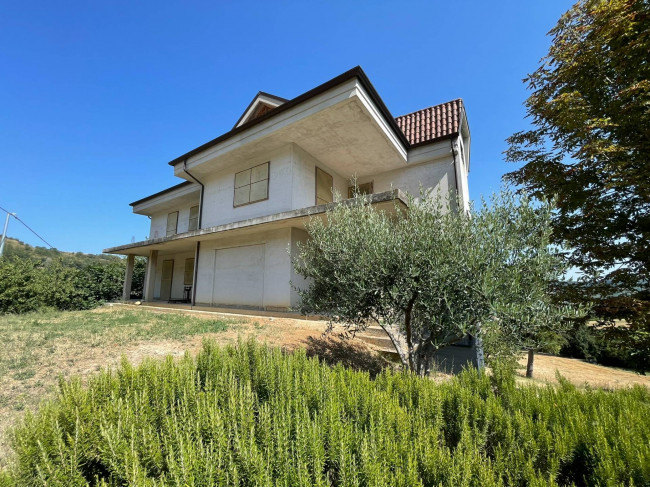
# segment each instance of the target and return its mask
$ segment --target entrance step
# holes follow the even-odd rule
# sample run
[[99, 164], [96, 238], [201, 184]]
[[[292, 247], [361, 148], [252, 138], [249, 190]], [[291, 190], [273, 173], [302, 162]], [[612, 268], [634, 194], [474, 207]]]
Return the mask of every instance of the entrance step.
[[358, 339], [369, 345], [387, 359], [396, 362], [400, 361], [399, 355], [395, 349], [392, 341], [386, 332], [382, 327], [376, 325], [372, 325], [355, 335]]

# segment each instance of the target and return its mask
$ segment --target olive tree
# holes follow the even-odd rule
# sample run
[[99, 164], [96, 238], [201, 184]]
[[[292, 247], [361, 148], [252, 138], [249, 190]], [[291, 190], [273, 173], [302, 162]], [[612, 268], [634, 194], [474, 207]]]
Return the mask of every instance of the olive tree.
[[391, 211], [377, 210], [371, 203], [371, 197], [363, 196], [334, 205], [324, 218], [313, 217], [306, 226], [309, 237], [300, 247], [294, 265], [296, 272], [305, 278], [308, 285], [298, 291], [301, 298], [299, 309], [304, 313], [327, 315], [330, 319], [330, 329], [335, 324], [343, 324], [350, 333], [357, 333], [373, 323], [383, 328], [391, 339], [404, 367], [423, 376], [431, 370], [436, 351], [469, 335], [485, 340], [488, 358], [506, 354], [515, 355], [526, 346], [535, 350], [534, 337], [561, 328], [566, 310], [553, 306], [547, 292], [549, 285], [564, 274], [562, 260], [549, 244], [552, 205], [548, 203], [534, 205], [524, 196], [517, 196], [506, 190], [467, 213], [455, 210], [456, 203], [423, 194], [417, 199], [410, 198], [405, 208], [397, 206]]

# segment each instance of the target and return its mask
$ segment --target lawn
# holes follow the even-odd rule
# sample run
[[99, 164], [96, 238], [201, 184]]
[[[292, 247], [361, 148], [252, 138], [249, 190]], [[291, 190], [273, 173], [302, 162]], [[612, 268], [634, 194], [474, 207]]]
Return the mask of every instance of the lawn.
[[60, 376], [67, 377], [74, 375], [86, 376], [106, 366], [117, 364], [123, 354], [137, 363], [144, 356], [153, 355], [180, 354], [189, 344], [188, 340], [201, 336], [215, 336], [237, 328], [238, 322], [234, 320], [199, 317], [125, 309], [116, 306], [100, 308], [92, 311], [66, 312], [41, 312], [22, 315], [8, 315], [0, 317], [0, 466], [5, 461], [7, 454], [6, 431], [22, 414], [25, 409], [33, 409], [43, 397], [49, 396], [55, 388]]

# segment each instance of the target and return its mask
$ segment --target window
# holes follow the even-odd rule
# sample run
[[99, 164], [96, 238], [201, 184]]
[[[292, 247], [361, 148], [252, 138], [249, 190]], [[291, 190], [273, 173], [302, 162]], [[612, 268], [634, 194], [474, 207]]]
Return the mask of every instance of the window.
[[269, 162], [265, 163], [237, 173], [235, 175], [234, 201], [233, 206], [236, 207], [268, 199], [269, 177]]
[[332, 191], [333, 187], [333, 177], [329, 174], [317, 167], [316, 170], [316, 204], [319, 205], [333, 202], [333, 195]]
[[[357, 189], [358, 195], [367, 195], [373, 193], [373, 182], [366, 183], [357, 185]], [[348, 198], [352, 198], [356, 195], [354, 193], [355, 189], [354, 186], [348, 186]]]
[[178, 216], [178, 211], [176, 211], [168, 214], [167, 221], [166, 236], [171, 236], [176, 234], [177, 232]]
[[190, 208], [189, 222], [188, 227], [188, 231], [193, 231], [198, 229], [199, 206], [194, 206]]
[[184, 285], [189, 286], [193, 284], [194, 268], [194, 264], [195, 258], [186, 258], [184, 266]]

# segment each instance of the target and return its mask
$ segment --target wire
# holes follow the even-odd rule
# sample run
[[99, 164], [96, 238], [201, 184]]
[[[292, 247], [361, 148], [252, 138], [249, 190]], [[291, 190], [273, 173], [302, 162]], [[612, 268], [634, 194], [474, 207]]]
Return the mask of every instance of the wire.
[[30, 227], [15, 214], [10, 212], [5, 209], [1, 207], [0, 206], [0, 210], [4, 211], [9, 214], [10, 214], [41, 240], [51, 248], [55, 248]]

